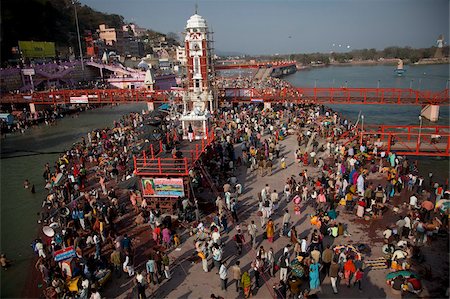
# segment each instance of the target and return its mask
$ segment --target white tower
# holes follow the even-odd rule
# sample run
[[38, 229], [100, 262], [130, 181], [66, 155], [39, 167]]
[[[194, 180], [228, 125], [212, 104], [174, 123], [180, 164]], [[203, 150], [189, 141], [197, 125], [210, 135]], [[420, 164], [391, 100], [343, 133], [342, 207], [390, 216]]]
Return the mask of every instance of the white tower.
[[217, 100], [213, 93], [212, 84], [214, 78], [212, 44], [207, 24], [204, 18], [197, 14], [197, 12], [188, 19], [185, 31], [185, 46], [187, 62], [186, 91], [183, 97], [183, 102], [184, 106], [182, 119], [183, 129], [186, 133], [190, 124], [193, 128], [196, 139], [206, 138], [209, 123], [210, 111], [217, 109]]

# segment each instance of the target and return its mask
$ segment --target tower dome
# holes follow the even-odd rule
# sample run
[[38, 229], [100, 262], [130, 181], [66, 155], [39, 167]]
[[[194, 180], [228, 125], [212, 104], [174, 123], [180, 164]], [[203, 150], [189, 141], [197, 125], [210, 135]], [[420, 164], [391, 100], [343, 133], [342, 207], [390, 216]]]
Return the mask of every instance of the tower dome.
[[197, 14], [195, 14], [191, 16], [187, 22], [186, 29], [199, 28], [207, 28], [207, 24], [204, 18], [201, 16]]

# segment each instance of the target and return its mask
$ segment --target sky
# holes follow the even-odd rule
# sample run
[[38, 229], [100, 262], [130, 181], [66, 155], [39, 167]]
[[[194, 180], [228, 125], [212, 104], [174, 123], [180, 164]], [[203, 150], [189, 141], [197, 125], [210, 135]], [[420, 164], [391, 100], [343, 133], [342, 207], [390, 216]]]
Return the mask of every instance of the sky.
[[391, 46], [409, 46], [415, 48], [435, 46], [437, 37], [442, 33], [447, 41], [449, 37], [449, 0], [196, 0], [81, 0], [80, 2], [89, 6], [98, 11], [122, 15], [126, 21], [135, 23], [141, 27], [148, 28], [164, 33], [173, 32], [180, 34], [184, 31], [187, 19], [195, 12], [195, 3], [198, 3], [198, 14], [205, 18], [210, 29], [214, 32], [215, 49], [222, 52], [236, 52], [248, 54], [279, 54], [325, 52], [343, 52], [355, 49], [372, 48], [381, 49]]

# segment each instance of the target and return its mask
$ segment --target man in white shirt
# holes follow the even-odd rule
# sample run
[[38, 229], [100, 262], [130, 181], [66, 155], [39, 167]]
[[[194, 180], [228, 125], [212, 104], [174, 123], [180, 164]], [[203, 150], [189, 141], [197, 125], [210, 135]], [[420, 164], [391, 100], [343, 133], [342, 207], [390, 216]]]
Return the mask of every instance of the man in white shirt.
[[275, 190], [271, 193], [270, 197], [272, 204], [274, 212], [275, 211], [277, 211], [278, 207], [279, 196], [276, 190]]
[[227, 269], [225, 263], [222, 263], [219, 270], [219, 276], [221, 280], [221, 289], [226, 291], [227, 289], [227, 279], [228, 281], [227, 274]]
[[409, 200], [410, 209], [416, 209], [418, 208], [417, 203], [418, 199], [416, 195], [418, 194], [414, 194], [410, 196], [410, 202]]
[[383, 235], [385, 239], [389, 239], [392, 235], [393, 233], [392, 228], [391, 230], [388, 226], [387, 228], [383, 233]]

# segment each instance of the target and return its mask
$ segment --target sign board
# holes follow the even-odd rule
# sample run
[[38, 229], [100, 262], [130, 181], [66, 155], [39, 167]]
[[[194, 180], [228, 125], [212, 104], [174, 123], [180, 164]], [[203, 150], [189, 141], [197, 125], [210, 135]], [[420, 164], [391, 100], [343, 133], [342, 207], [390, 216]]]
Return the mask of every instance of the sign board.
[[24, 58], [47, 58], [56, 57], [55, 44], [54, 42], [48, 42], [28, 41], [20, 41], [18, 42], [19, 48], [21, 53]]
[[30, 76], [35, 75], [35, 70], [32, 68], [28, 69], [23, 69], [22, 71], [25, 76]]
[[184, 197], [184, 192], [183, 179], [181, 178], [170, 179], [160, 178], [142, 178], [141, 180], [142, 184], [143, 196], [158, 197]]
[[251, 102], [260, 102], [260, 103], [264, 102], [264, 100], [259, 98], [253, 98], [252, 97]]
[[87, 104], [89, 102], [88, 97], [84, 96], [79, 96], [81, 97], [70, 97], [70, 103], [73, 104]]
[[59, 250], [54, 253], [54, 257], [56, 262], [58, 262], [72, 258], [76, 256], [76, 252], [73, 246], [71, 246], [64, 249]]

